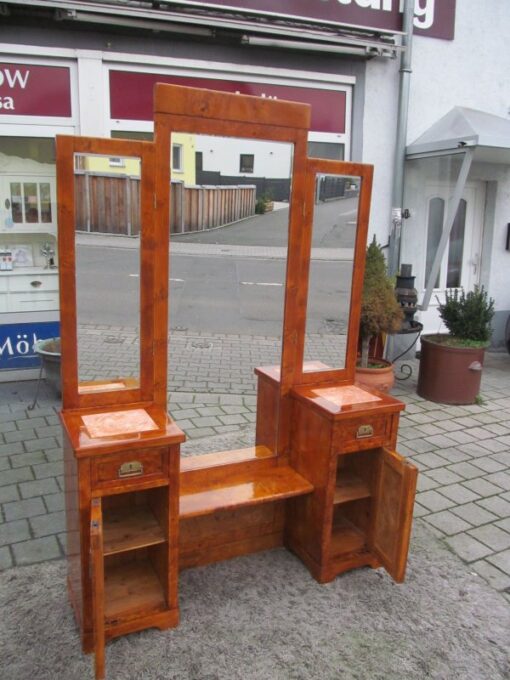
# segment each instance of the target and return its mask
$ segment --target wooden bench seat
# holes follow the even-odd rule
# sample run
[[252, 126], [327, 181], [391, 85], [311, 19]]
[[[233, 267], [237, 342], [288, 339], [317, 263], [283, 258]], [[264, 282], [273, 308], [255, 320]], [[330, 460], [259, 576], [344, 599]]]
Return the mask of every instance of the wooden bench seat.
[[180, 519], [206, 515], [224, 509], [244, 507], [288, 498], [313, 492], [313, 486], [304, 478], [288, 466], [274, 466], [268, 469], [267, 467], [254, 468], [241, 472], [238, 467], [233, 467], [231, 474], [227, 472], [221, 480], [215, 479], [202, 479], [180, 492]]

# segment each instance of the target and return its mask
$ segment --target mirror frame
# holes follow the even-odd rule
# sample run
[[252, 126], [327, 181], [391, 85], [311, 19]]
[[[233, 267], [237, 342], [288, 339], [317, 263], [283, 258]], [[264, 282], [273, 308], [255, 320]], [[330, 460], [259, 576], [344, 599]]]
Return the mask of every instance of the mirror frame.
[[[156, 84], [155, 89], [155, 105], [154, 109], [156, 161], [156, 217], [159, 235], [165, 233], [165, 239], [160, 242], [161, 247], [169, 248], [169, 233], [168, 224], [170, 204], [170, 146], [172, 133], [179, 132], [292, 143], [293, 147], [293, 158], [291, 174], [291, 194], [289, 204], [289, 217], [284, 315], [281, 356], [281, 374], [280, 393], [285, 394], [291, 388], [296, 362], [296, 355], [299, 321], [294, 312], [299, 291], [302, 261], [303, 206], [305, 202], [306, 182], [307, 139], [311, 116], [310, 105], [237, 94], [228, 94], [211, 90], [200, 90], [176, 85]], [[168, 308], [155, 338], [155, 362], [166, 379], [155, 386], [157, 401], [164, 403], [166, 391]], [[155, 264], [157, 278], [166, 287], [159, 292], [168, 297], [169, 272], [167, 258], [160, 258]]]
[[[56, 146], [59, 266], [60, 272], [60, 309], [62, 369], [62, 399], [63, 409], [112, 406], [137, 403], [153, 403], [157, 367], [154, 362], [154, 324], [166, 302], [156, 295], [157, 283], [152, 269], [159, 237], [156, 231], [153, 218], [154, 204], [154, 146], [152, 142], [57, 135]], [[129, 385], [125, 389], [92, 391], [85, 393], [79, 393], [78, 340], [76, 282], [75, 193], [75, 158], [76, 154], [103, 156], [123, 156], [140, 158], [140, 287], [139, 328], [140, 343], [138, 388]], [[100, 385], [104, 380], [86, 382], [96, 382]], [[134, 379], [126, 379], [129, 384]]]
[[[342, 161], [308, 158], [307, 163], [305, 215], [304, 222], [309, 227], [303, 230], [302, 257], [303, 265], [301, 286], [298, 307], [302, 310], [299, 316], [301, 323], [298, 333], [298, 358], [296, 364], [295, 385], [309, 385], [320, 386], [327, 383], [352, 384], [354, 381], [361, 310], [361, 301], [365, 264], [365, 253], [370, 211], [370, 205], [373, 177], [373, 166]], [[316, 174], [329, 174], [361, 177], [361, 183], [359, 196], [350, 301], [345, 364], [343, 368], [334, 368], [316, 371], [304, 371], [303, 367], [311, 258], [313, 223], [315, 204]]]

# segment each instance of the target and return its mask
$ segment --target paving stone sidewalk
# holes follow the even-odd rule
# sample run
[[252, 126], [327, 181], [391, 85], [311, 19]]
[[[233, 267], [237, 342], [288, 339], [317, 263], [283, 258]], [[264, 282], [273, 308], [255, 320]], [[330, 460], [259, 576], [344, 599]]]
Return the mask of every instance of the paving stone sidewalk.
[[[472, 406], [445, 406], [425, 401], [416, 395], [417, 362], [413, 366], [413, 375], [407, 380], [398, 382], [392, 393], [406, 402], [407, 407], [401, 418], [398, 451], [410, 458], [420, 469], [415, 515], [428, 524], [440, 539], [476, 573], [510, 601], [510, 355], [489, 352], [486, 357], [481, 393], [483, 402]], [[35, 391], [35, 382], [0, 384], [0, 569], [63, 557], [65, 538], [61, 440], [58, 410], [60, 405], [48, 388], [43, 386], [38, 404], [33, 411], [27, 410]], [[185, 392], [183, 384], [170, 395], [170, 412], [188, 435], [185, 454], [203, 447], [209, 437], [233, 436], [247, 446], [253, 441], [255, 414], [255, 385], [252, 375], [254, 352], [242, 353], [240, 347], [247, 342], [238, 340], [239, 356], [236, 361], [245, 376], [250, 372], [250, 380], [224, 392], [200, 391], [200, 386]], [[234, 345], [234, 337], [227, 339]]]

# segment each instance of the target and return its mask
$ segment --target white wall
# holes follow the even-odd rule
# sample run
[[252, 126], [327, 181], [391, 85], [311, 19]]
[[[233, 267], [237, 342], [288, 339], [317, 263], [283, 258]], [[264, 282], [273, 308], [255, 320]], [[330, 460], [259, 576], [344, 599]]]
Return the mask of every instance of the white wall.
[[374, 165], [374, 179], [369, 232], [369, 241], [375, 233], [379, 243], [386, 244], [389, 236], [391, 217], [391, 208], [394, 150], [398, 104], [398, 60], [374, 60], [367, 62], [363, 135], [363, 162]]
[[[510, 118], [510, 4], [509, 0], [492, 0], [488, 3], [477, 0], [457, 0], [455, 41], [445, 41], [420, 37], [414, 38], [408, 134], [408, 143], [412, 142], [436, 121], [447, 113], [455, 106], [474, 108], [506, 118]], [[510, 310], [510, 253], [504, 250], [507, 224], [510, 220], [510, 175], [509, 166], [489, 166], [484, 179], [496, 180], [498, 184], [494, 209], [494, 223], [485, 225], [486, 230], [493, 230], [491, 253], [484, 253], [489, 260], [488, 285], [489, 293], [496, 299], [496, 310]]]
[[510, 35], [510, 0], [492, 0], [485, 2], [478, 0], [457, 0], [455, 34], [454, 42], [415, 36], [413, 47], [413, 72], [411, 78], [411, 96], [409, 113], [408, 142], [412, 142], [438, 119], [456, 105], [478, 109], [504, 117], [508, 116], [510, 105], [510, 51], [508, 42]]
[[[292, 144], [244, 139], [228, 138], [196, 135], [196, 150], [203, 152], [203, 170], [208, 171], [218, 171], [227, 176], [261, 177], [274, 178], [289, 178], [292, 158]], [[254, 173], [240, 173], [240, 154], [254, 154]]]

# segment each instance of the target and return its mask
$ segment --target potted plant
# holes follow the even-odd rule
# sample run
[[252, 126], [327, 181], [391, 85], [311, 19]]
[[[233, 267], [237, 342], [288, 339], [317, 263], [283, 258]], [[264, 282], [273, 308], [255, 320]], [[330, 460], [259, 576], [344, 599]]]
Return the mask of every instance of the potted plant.
[[356, 368], [356, 382], [385, 391], [389, 391], [394, 383], [393, 365], [386, 360], [369, 356], [369, 347], [380, 334], [394, 333], [400, 329], [403, 318], [402, 309], [395, 296], [394, 287], [391, 279], [388, 275], [385, 258], [381, 248], [374, 237], [373, 242], [367, 247], [365, 270], [361, 306], [360, 328], [361, 348], [361, 355]]
[[46, 380], [56, 392], [59, 397], [61, 394], [61, 351], [60, 338], [56, 337], [37, 341], [34, 346], [35, 353], [40, 356]]
[[269, 193], [265, 193], [258, 197], [256, 202], [255, 209], [256, 214], [264, 214], [273, 210], [274, 208], [274, 201]]
[[485, 349], [488, 345], [492, 334], [491, 321], [494, 315], [494, 300], [489, 297], [483, 288], [476, 287], [473, 291], [467, 293], [462, 289], [455, 289], [445, 292], [445, 302], [439, 305], [439, 314], [449, 333], [422, 336], [420, 362], [417, 391], [419, 395], [431, 401], [449, 404], [474, 404], [478, 397]]

